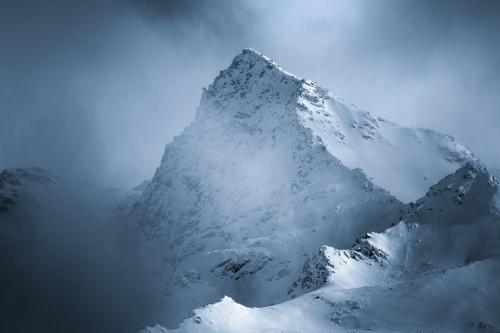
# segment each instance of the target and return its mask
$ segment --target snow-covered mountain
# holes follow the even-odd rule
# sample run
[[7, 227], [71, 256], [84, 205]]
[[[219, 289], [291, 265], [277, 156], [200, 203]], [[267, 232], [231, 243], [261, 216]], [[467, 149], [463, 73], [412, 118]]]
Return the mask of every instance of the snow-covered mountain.
[[59, 178], [39, 168], [19, 168], [0, 171], [0, 311], [0, 331], [33, 331], [130, 332], [149, 324], [160, 323], [143, 330], [148, 333], [189, 332], [500, 332], [500, 204], [497, 181], [468, 149], [448, 136], [430, 130], [405, 128], [348, 106], [331, 92], [282, 70], [275, 62], [252, 50], [244, 49], [204, 92], [194, 121], [166, 147], [162, 161], [153, 178], [129, 191], [106, 189], [84, 182]]
[[384, 284], [390, 281], [415, 278], [433, 271], [438, 271], [468, 264], [490, 258], [500, 253], [498, 239], [500, 232], [497, 191], [498, 181], [479, 165], [466, 165], [431, 187], [425, 196], [409, 207], [401, 222], [381, 233], [369, 233], [361, 237], [349, 250], [340, 250], [324, 246], [305, 263], [303, 273], [291, 289], [295, 296], [328, 283], [330, 288], [345, 289]]
[[[266, 57], [250, 49], [246, 49], [239, 55], [235, 57], [231, 65], [218, 76], [205, 92], [202, 98], [195, 123], [210, 121], [215, 122], [215, 128], [224, 123], [231, 123], [234, 130], [255, 131], [285, 136], [290, 135], [289, 126], [295, 124], [310, 131], [311, 140], [316, 144], [322, 146], [349, 168], [361, 168], [378, 185], [389, 191], [403, 202], [410, 202], [422, 196], [430, 186], [468, 161], [476, 160], [473, 154], [464, 146], [454, 141], [452, 137], [429, 130], [405, 128], [349, 106], [331, 92], [318, 86], [313, 81], [301, 79], [284, 71], [275, 63]], [[276, 139], [271, 135], [272, 142]]]
[[[450, 137], [429, 130], [405, 128], [350, 107], [331, 93], [312, 82], [287, 73], [267, 57], [245, 48], [203, 93], [194, 121], [167, 146], [160, 166], [132, 211], [147, 235], [162, 246], [164, 258], [163, 273], [165, 283], [163, 324], [173, 327], [196, 308], [228, 296], [245, 306], [267, 306], [285, 301], [320, 287], [334, 293], [347, 288], [377, 286], [389, 276], [396, 282], [406, 274], [404, 268], [392, 270], [387, 267], [401, 266], [398, 246], [410, 246], [399, 238], [427, 228], [415, 225], [433, 225], [445, 215], [467, 220], [484, 207], [479, 204], [459, 204], [469, 190], [477, 188], [473, 180], [487, 178], [473, 154]], [[251, 311], [227, 298], [220, 303], [198, 311], [201, 315], [183, 323], [185, 329], [196, 331], [245, 331], [236, 325], [239, 319], [250, 315], [248, 331], [269, 331], [280, 328], [292, 329], [295, 314], [315, 311], [314, 306], [306, 310], [301, 302], [308, 294], [278, 305]], [[466, 171], [472, 174], [458, 188], [442, 184], [439, 180], [460, 168], [457, 179]], [[406, 204], [419, 198], [435, 183], [439, 183], [427, 194], [433, 199], [420, 199], [416, 203]], [[310, 321], [303, 321], [305, 326], [297, 331], [313, 331]], [[458, 211], [446, 203], [453, 193], [453, 204], [462, 209]], [[263, 326], [252, 326], [251, 320], [262, 321]], [[373, 240], [389, 238], [383, 246]], [[437, 201], [442, 195], [446, 204]]]
[[290, 289], [292, 300], [268, 307], [252, 308], [239, 304], [227, 296], [217, 303], [195, 310], [192, 317], [183, 321], [178, 329], [168, 330], [158, 325], [143, 330], [150, 333], [185, 332], [419, 332], [498, 332], [500, 327], [499, 297], [500, 289], [497, 279], [500, 269], [500, 197], [498, 193], [498, 181], [492, 177], [480, 165], [466, 165], [431, 188], [425, 196], [409, 208], [401, 222], [381, 233], [369, 233], [360, 238], [350, 249], [340, 250], [325, 245], [307, 260], [302, 273]]

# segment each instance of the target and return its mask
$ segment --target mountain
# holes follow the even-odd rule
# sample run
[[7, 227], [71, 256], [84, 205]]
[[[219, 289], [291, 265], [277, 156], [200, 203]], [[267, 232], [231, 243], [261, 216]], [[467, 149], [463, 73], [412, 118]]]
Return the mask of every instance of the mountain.
[[290, 290], [294, 299], [270, 307], [252, 308], [239, 304], [227, 296], [218, 302], [195, 310], [192, 317], [183, 321], [178, 329], [168, 330], [158, 325], [144, 329], [144, 333], [189, 332], [426, 332], [498, 332], [500, 328], [499, 298], [500, 286], [496, 281], [500, 270], [500, 198], [497, 181], [482, 166], [469, 164], [435, 184], [415, 205], [411, 205], [401, 221], [381, 233], [369, 233], [359, 238], [350, 249], [340, 250], [324, 245], [307, 260], [299, 277]]
[[500, 332], [500, 284], [500, 196], [496, 179], [468, 149], [448, 136], [430, 130], [405, 128], [356, 109], [313, 82], [287, 73], [267, 57], [247, 48], [204, 90], [194, 121], [166, 147], [164, 155], [154, 177], [129, 191], [102, 188], [97, 184], [60, 178], [40, 168], [7, 169], [0, 172], [0, 313], [0, 332], [128, 332], [156, 323], [142, 333], [191, 332]]
[[302, 293], [329, 283], [330, 288], [345, 289], [384, 284], [392, 281], [413, 279], [429, 273], [466, 265], [491, 258], [500, 253], [497, 243], [500, 233], [498, 197], [498, 181], [481, 166], [468, 164], [430, 188], [426, 195], [411, 206], [400, 222], [382, 233], [369, 233], [361, 237], [349, 250], [339, 250], [326, 246], [321, 247], [318, 253], [309, 259], [304, 266], [303, 273], [294, 285], [293, 293], [301, 289]]
[[6, 211], [16, 205], [21, 193], [21, 190], [24, 186], [24, 191], [31, 195], [35, 195], [41, 191], [46, 191], [48, 186], [55, 183], [55, 179], [42, 169], [38, 168], [18, 168], [14, 169], [9, 169], [3, 170], [0, 174], [0, 212]]
[[[402, 228], [400, 221], [418, 219], [423, 207], [440, 211], [441, 207], [428, 207], [425, 199], [409, 204], [425, 194], [429, 186], [461, 167], [480, 164], [470, 151], [450, 137], [430, 130], [405, 128], [348, 106], [330, 92], [309, 81], [289, 74], [268, 58], [250, 49], [244, 49], [203, 93], [194, 121], [166, 147], [161, 164], [134, 207], [133, 215], [139, 222], [147, 236], [158, 244], [164, 257], [162, 275], [165, 281], [162, 324], [174, 327], [197, 307], [218, 301], [226, 295], [245, 306], [267, 306], [285, 301], [315, 289], [330, 280], [332, 266], [345, 261], [346, 277], [339, 286], [351, 288], [379, 283], [378, 275], [383, 276], [390, 254], [368, 241], [359, 239], [362, 235], [383, 233], [389, 228]], [[257, 319], [279, 328], [280, 321], [270, 315], [267, 319], [226, 298], [222, 302], [199, 312], [204, 313], [220, 307], [230, 312], [216, 312], [223, 318], [242, 311]], [[254, 312], [261, 313], [298, 305], [290, 314], [296, 314], [303, 305], [296, 300]], [[237, 322], [227, 321], [212, 328], [230, 331]], [[353, 280], [349, 277], [358, 270], [366, 272], [367, 279]], [[207, 329], [205, 325], [191, 327], [189, 319], [184, 325], [193, 331]], [[350, 250], [335, 250], [349, 247], [354, 243], [358, 244]]]

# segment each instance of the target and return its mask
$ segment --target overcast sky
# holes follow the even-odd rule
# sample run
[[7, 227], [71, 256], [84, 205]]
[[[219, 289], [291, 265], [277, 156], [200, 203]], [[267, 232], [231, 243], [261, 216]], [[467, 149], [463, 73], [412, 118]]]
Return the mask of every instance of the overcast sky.
[[314, 80], [360, 108], [405, 125], [433, 128], [453, 135], [468, 146], [492, 168], [500, 168], [500, 157], [497, 146], [500, 140], [500, 1], [326, 1], [177, 1], [143, 0], [41, 1], [5, 0], [0, 5], [0, 168], [33, 165], [45, 167], [62, 176], [92, 180], [109, 186], [130, 187], [151, 176], [160, 161], [164, 146], [192, 120], [202, 91], [242, 48], [251, 47], [271, 57], [289, 72]]

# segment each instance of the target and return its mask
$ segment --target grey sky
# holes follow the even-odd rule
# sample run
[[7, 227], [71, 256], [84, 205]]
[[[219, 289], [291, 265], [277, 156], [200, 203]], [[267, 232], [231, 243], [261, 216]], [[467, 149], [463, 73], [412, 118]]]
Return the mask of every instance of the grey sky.
[[489, 1], [279, 1], [169, 1], [149, 0], [91, 1], [84, 2], [53, 1], [49, 4], [36, 1], [2, 1], [0, 18], [0, 168], [29, 165], [38, 165], [73, 178], [87, 178], [112, 186], [129, 187], [152, 175], [161, 158], [164, 145], [192, 119], [203, 87], [244, 47], [251, 47], [268, 55], [292, 73], [314, 80], [363, 109], [405, 125], [430, 127], [453, 135], [469, 146], [491, 167], [500, 168], [500, 158], [495, 148], [500, 139], [499, 123], [500, 81], [500, 5]]

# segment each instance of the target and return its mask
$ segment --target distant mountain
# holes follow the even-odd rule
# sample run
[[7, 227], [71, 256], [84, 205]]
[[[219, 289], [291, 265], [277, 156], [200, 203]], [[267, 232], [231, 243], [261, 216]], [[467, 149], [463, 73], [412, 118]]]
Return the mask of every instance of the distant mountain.
[[24, 191], [32, 195], [41, 190], [45, 190], [44, 187], [48, 186], [55, 182], [54, 178], [41, 168], [17, 168], [13, 169], [6, 169], [0, 172], [0, 211], [6, 211], [15, 206], [20, 196], [21, 189], [24, 187]]
[[[383, 264], [391, 258], [390, 254], [359, 238], [368, 233], [381, 233], [402, 221], [421, 215], [415, 206], [422, 206], [422, 201], [406, 204], [426, 194], [428, 187], [463, 166], [480, 164], [471, 152], [448, 136], [429, 130], [405, 128], [349, 107], [331, 93], [308, 80], [304, 80], [286, 72], [268, 58], [250, 49], [244, 49], [203, 93], [194, 121], [166, 147], [162, 162], [134, 208], [133, 213], [150, 239], [154, 239], [163, 248], [165, 285], [163, 304], [165, 325], [174, 326], [198, 307], [219, 300], [226, 295], [247, 306], [268, 306], [315, 289], [331, 279], [330, 263], [345, 259], [347, 272], [344, 287], [378, 284], [377, 273], [386, 274]], [[350, 280], [350, 266], [369, 271], [361, 280]], [[325, 245], [347, 249], [354, 243], [358, 244], [350, 250], [336, 250]]]

